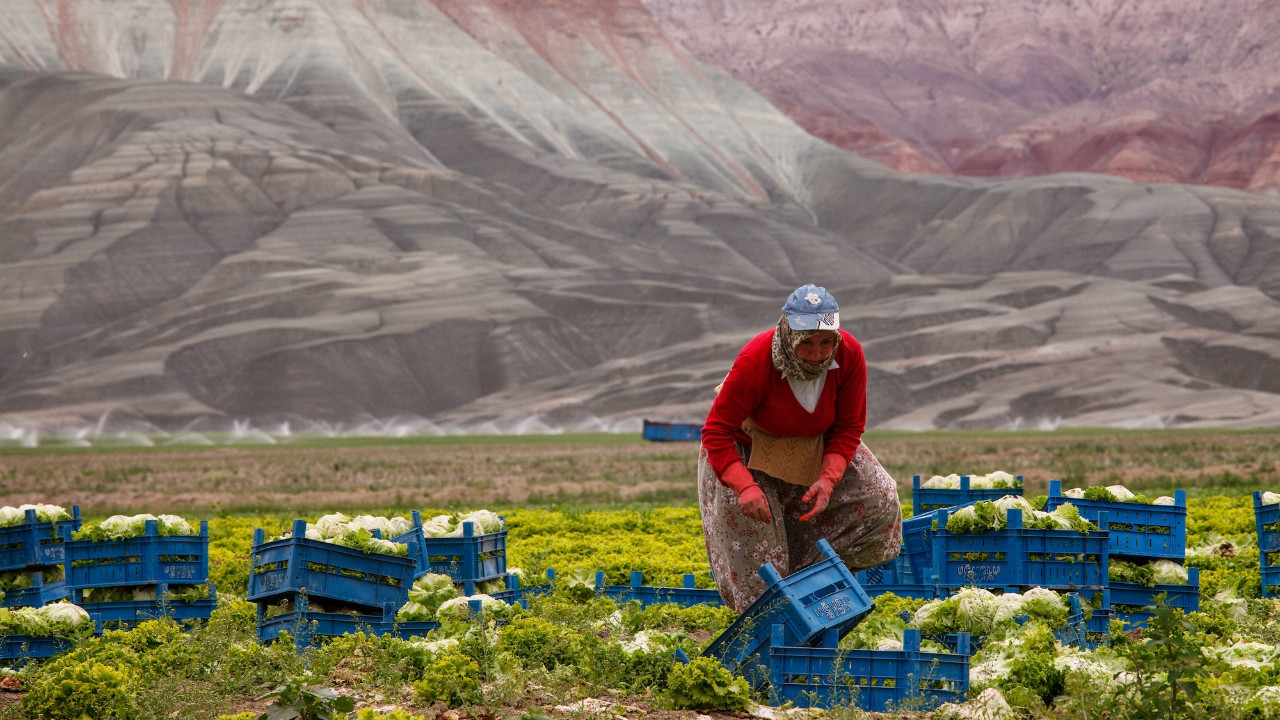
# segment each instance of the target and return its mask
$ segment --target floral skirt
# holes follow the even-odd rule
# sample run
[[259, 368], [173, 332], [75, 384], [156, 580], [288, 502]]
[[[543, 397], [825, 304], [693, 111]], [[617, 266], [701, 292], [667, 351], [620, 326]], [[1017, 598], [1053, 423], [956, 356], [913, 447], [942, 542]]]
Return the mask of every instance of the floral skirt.
[[[742, 515], [735, 492], [719, 482], [706, 457], [705, 449], [700, 452], [698, 466], [698, 490], [704, 534], [711, 569], [724, 603], [741, 614], [767, 589], [757, 570], [769, 562], [783, 577], [823, 559], [815, 543], [825, 538], [852, 572], [882, 564], [898, 556], [902, 543], [902, 515], [895, 483], [863, 442], [841, 481], [837, 483], [826, 510], [805, 524], [797, 520], [809, 507], [800, 500], [809, 488], [785, 482], [759, 471], [751, 471], [768, 501], [773, 519], [768, 525]], [[739, 446], [739, 452], [745, 456], [750, 449]]]

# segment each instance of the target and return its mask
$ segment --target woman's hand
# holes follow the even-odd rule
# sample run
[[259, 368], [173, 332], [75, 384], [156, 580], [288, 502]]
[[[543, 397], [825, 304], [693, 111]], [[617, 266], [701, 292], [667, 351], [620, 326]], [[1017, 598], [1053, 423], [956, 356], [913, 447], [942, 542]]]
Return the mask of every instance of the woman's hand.
[[769, 523], [772, 519], [767, 500], [748, 469], [740, 463], [734, 463], [725, 470], [721, 479], [723, 483], [731, 488], [737, 494], [740, 509], [745, 516], [763, 523]]
[[802, 522], [807, 522], [813, 519], [827, 507], [832, 493], [836, 484], [843, 476], [849, 464], [843, 456], [834, 454], [824, 455], [818, 479], [808, 490], [801, 499], [803, 503], [813, 502], [812, 508], [798, 519]]

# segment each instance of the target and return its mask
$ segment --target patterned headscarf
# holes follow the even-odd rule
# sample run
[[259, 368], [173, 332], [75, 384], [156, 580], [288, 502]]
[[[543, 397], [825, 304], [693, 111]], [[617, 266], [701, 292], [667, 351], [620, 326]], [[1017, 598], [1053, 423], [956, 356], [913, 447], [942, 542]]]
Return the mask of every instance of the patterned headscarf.
[[[784, 374], [789, 380], [810, 381], [816, 379], [829, 368], [835, 356], [834, 350], [826, 360], [819, 364], [810, 363], [799, 358], [795, 351], [796, 346], [805, 339], [821, 333], [833, 332], [829, 330], [808, 330], [796, 331], [791, 329], [784, 314], [780, 319], [773, 338], [772, 347], [772, 358], [773, 366]], [[840, 335], [837, 331], [835, 335], [837, 349], [841, 340]]]

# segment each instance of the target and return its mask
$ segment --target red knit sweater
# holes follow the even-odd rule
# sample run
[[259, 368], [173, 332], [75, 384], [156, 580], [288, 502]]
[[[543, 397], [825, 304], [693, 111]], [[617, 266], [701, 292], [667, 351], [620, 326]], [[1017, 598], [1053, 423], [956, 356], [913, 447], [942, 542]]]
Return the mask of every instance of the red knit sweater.
[[865, 427], [866, 403], [866, 364], [860, 343], [844, 330], [840, 330], [841, 342], [836, 350], [835, 363], [840, 367], [829, 370], [814, 413], [807, 412], [800, 404], [783, 374], [773, 367], [771, 352], [774, 330], [770, 329], [758, 335], [746, 344], [733, 363], [720, 392], [713, 401], [701, 433], [702, 444], [708, 454], [708, 459], [718, 478], [731, 463], [742, 461], [734, 446], [734, 440], [748, 446], [752, 441], [741, 429], [742, 422], [749, 416], [767, 433], [785, 436], [806, 436], [825, 435], [823, 454], [840, 454], [851, 462]]

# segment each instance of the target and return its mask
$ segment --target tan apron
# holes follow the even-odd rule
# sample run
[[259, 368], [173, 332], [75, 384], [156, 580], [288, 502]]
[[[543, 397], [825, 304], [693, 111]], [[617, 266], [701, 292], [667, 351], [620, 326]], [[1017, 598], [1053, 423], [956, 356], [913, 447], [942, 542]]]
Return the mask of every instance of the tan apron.
[[822, 465], [824, 439], [822, 435], [808, 437], [800, 436], [781, 436], [767, 433], [749, 417], [742, 425], [742, 429], [752, 440], [749, 462], [746, 466], [752, 470], [758, 470], [791, 484], [810, 486], [816, 482]]

